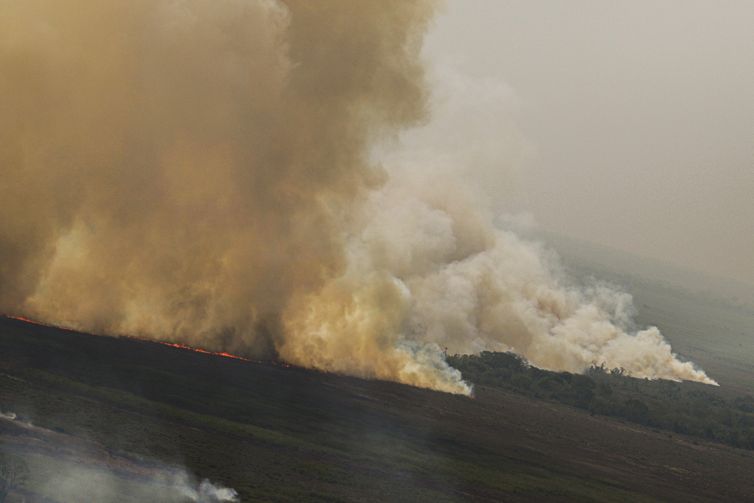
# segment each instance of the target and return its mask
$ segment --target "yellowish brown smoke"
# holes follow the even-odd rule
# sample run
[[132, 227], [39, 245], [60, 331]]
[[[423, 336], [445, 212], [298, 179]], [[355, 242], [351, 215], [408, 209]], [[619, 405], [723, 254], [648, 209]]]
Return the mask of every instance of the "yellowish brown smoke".
[[155, 337], [245, 354], [276, 354], [292, 362], [321, 369], [392, 380], [457, 393], [470, 393], [459, 372], [446, 365], [441, 348], [463, 352], [496, 349], [515, 350], [543, 367], [580, 371], [593, 362], [624, 367], [639, 376], [708, 380], [702, 371], [678, 360], [655, 329], [631, 335], [621, 328], [619, 306], [609, 295], [565, 289], [536, 247], [496, 228], [460, 178], [441, 183], [430, 172], [418, 186], [372, 162], [374, 144], [426, 119], [426, 89], [418, 51], [434, 7], [429, 1], [283, 0], [4, 0], [0, 5], [0, 310], [91, 331]]
[[425, 106], [423, 72], [416, 55], [432, 6], [422, 1], [355, 2], [342, 0], [324, 2], [243, 0], [11, 0], [0, 3], [0, 205], [0, 307], [91, 330], [170, 338], [248, 352], [270, 349], [279, 333], [278, 315], [294, 292], [312, 290], [343, 268], [343, 248], [336, 224], [360, 194], [379, 181], [381, 172], [365, 158], [372, 140], [423, 119]]

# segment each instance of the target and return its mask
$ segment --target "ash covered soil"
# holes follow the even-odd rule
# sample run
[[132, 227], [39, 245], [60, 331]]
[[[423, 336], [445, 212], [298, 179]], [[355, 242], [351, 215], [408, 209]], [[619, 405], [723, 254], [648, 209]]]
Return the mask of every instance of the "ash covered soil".
[[140, 501], [136, 487], [150, 471], [178, 465], [198, 479], [208, 479], [236, 490], [241, 501], [717, 501], [754, 501], [754, 452], [599, 416], [575, 408], [519, 395], [502, 389], [477, 386], [474, 399], [388, 383], [321, 373], [272, 363], [244, 362], [130, 339], [98, 337], [0, 317], [0, 411], [17, 419], [0, 418], [0, 450], [28, 460], [30, 472], [26, 487], [7, 501], [90, 501], [49, 487], [50, 470], [106, 471], [124, 484], [112, 501]]

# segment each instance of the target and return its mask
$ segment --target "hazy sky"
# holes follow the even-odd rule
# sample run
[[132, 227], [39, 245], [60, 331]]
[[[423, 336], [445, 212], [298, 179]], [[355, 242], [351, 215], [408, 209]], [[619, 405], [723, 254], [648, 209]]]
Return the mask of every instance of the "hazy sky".
[[[710, 273], [754, 283], [754, 1], [701, 1], [682, 0], [610, 2], [600, 0], [564, 1], [449, 0], [428, 40], [427, 55], [435, 68], [452, 70], [471, 86], [465, 99], [473, 102], [480, 86], [507, 90], [499, 94], [509, 104], [493, 109], [499, 117], [486, 120], [488, 143], [500, 132], [502, 145], [510, 145], [512, 123], [527, 141], [529, 153], [520, 186], [527, 208], [543, 228]], [[459, 135], [473, 118], [479, 107], [471, 105], [466, 113], [455, 114]]]

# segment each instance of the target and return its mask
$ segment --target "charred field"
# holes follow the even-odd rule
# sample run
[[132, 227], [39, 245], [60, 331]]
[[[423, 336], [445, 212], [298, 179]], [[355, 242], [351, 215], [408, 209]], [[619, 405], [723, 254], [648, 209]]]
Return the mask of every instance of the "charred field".
[[241, 501], [477, 501], [666, 501], [745, 500], [754, 498], [754, 452], [601, 416], [550, 401], [527, 397], [504, 389], [477, 385], [474, 399], [384, 382], [370, 381], [268, 363], [245, 362], [131, 339], [100, 337], [0, 317], [0, 407], [3, 413], [14, 412], [16, 421], [0, 420], [1, 448], [48, 468], [32, 474], [22, 495], [29, 501], [76, 501], [62, 491], [46, 492], [43, 477], [72, 463], [94, 472], [106, 470], [121, 481], [121, 501], [139, 501], [136, 490], [127, 489], [157, 465], [185, 466], [189, 472], [236, 489]]

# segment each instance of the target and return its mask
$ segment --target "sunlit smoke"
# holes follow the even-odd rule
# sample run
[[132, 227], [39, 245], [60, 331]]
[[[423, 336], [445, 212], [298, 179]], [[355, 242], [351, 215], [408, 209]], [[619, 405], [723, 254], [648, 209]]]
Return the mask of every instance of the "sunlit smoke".
[[0, 310], [84, 329], [172, 339], [239, 352], [266, 353], [280, 335], [278, 315], [294, 293], [314, 290], [344, 267], [340, 219], [384, 174], [366, 155], [372, 141], [425, 118], [423, 70], [416, 56], [432, 6], [422, 1], [363, 2], [335, 1], [315, 6], [309, 1], [227, 0], [136, 0], [103, 2], [95, 0], [11, 0], [0, 5], [0, 95], [14, 97], [0, 104], [0, 205]]
[[[710, 381], [703, 372], [678, 359], [655, 328], [631, 334], [627, 297], [608, 290], [571, 288], [541, 248], [495, 226], [498, 215], [480, 191], [491, 180], [506, 180], [475, 161], [456, 168], [374, 154], [405, 130], [428, 121], [428, 93], [420, 54], [422, 38], [433, 14], [433, 2], [400, 0], [376, 2], [285, 0], [122, 0], [10, 0], [0, 3], [0, 95], [14, 98], [0, 102], [0, 311], [90, 331], [150, 337], [249, 356], [276, 354], [295, 364], [467, 394], [471, 389], [445, 361], [443, 352], [473, 352], [486, 349], [513, 350], [546, 368], [580, 371], [592, 364], [623, 367], [636, 376]], [[501, 159], [521, 157], [517, 149], [494, 151]]]

